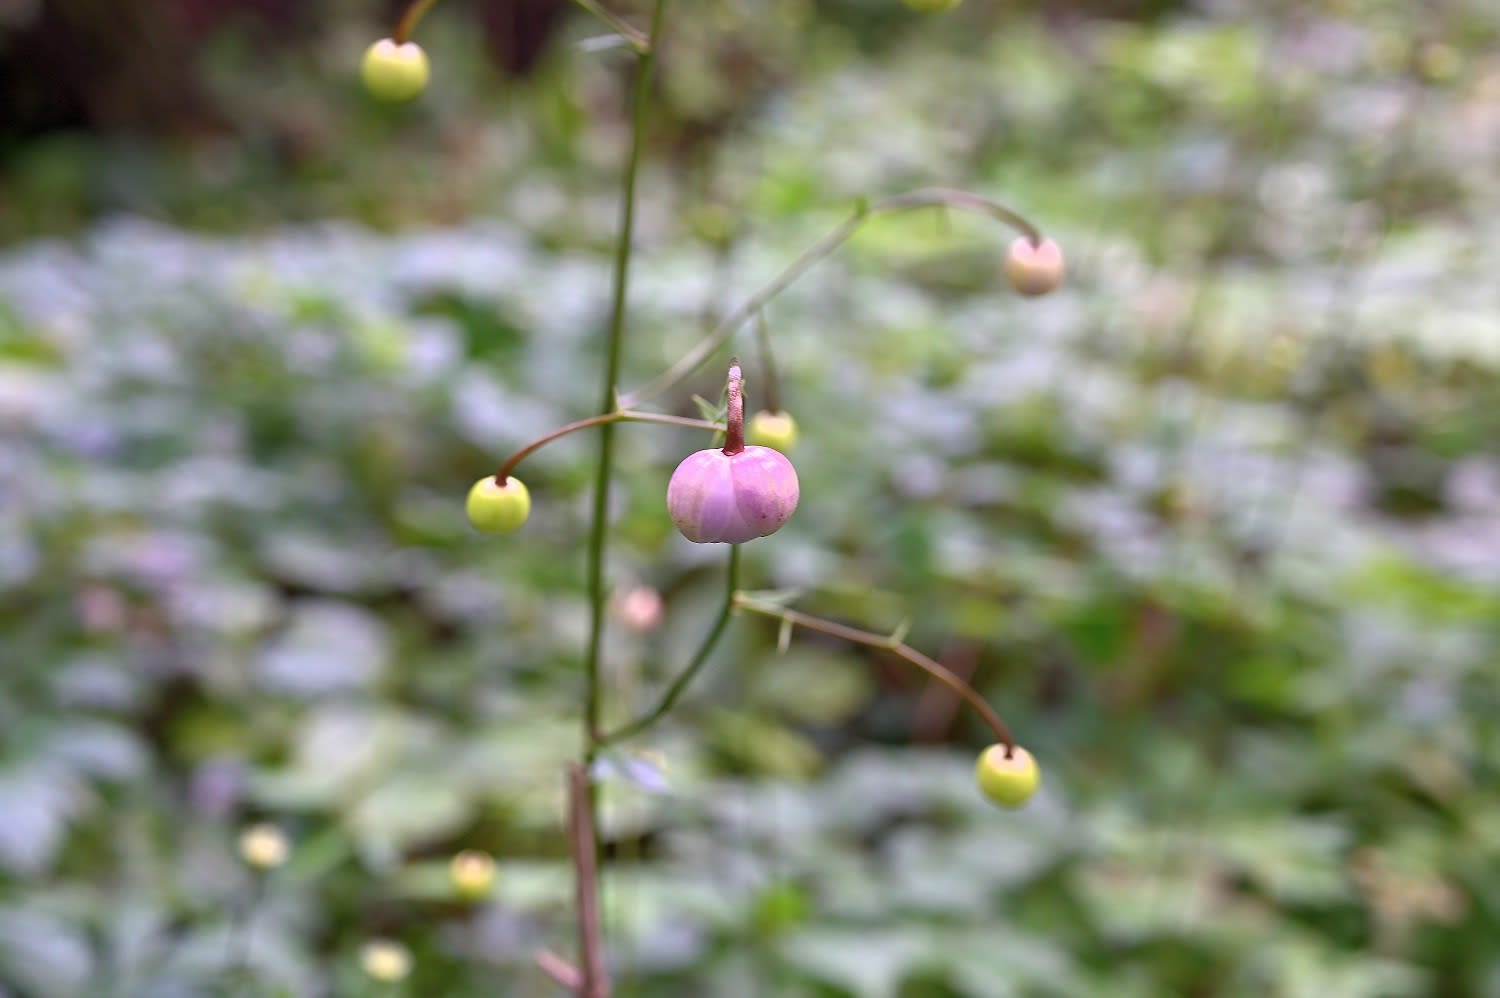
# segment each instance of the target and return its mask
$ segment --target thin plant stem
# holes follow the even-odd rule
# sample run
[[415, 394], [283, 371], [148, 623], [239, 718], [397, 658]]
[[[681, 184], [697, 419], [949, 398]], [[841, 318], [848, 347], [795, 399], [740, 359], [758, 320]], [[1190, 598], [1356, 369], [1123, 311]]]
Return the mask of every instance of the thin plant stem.
[[[590, 774], [599, 746], [601, 693], [600, 658], [607, 606], [604, 566], [609, 530], [609, 503], [616, 419], [601, 424], [594, 484], [586, 573], [591, 615], [589, 635], [583, 665], [585, 688], [583, 719], [583, 763], [577, 769], [583, 803], [580, 831], [573, 857], [578, 870], [580, 919], [586, 919], [585, 904], [592, 911], [596, 937], [603, 934], [598, 922], [598, 887], [596, 871], [584, 883], [584, 862], [594, 872], [603, 855], [595, 785]], [[621, 184], [620, 220], [612, 271], [612, 300], [606, 336], [606, 357], [599, 410], [604, 415], [626, 407], [618, 405], [618, 383], [624, 345], [630, 265], [633, 253], [637, 182], [645, 138], [648, 104], [655, 67], [657, 42], [661, 35], [667, 0], [653, 0], [646, 45], [636, 45], [637, 62], [631, 100], [631, 137]], [[580, 998], [597, 998], [589, 989], [599, 979], [590, 972], [585, 952], [579, 991]]]
[[550, 950], [540, 949], [534, 955], [534, 960], [538, 967], [560, 986], [567, 991], [576, 993], [582, 985], [582, 978], [578, 970], [562, 957]]
[[229, 954], [227, 966], [232, 974], [243, 978], [235, 988], [237, 994], [241, 983], [247, 991], [251, 989], [254, 979], [253, 969], [250, 963], [253, 922], [264, 896], [266, 883], [266, 873], [256, 870], [249, 895], [239, 909], [231, 926], [228, 944]]
[[706, 663], [725, 630], [736, 603], [739, 581], [740, 557], [740, 545], [731, 545], [726, 578], [725, 599], [709, 631], [689, 663], [670, 684], [655, 707], [641, 716], [602, 737], [600, 745], [607, 745], [632, 737], [651, 727], [673, 709], [683, 693]]
[[756, 313], [756, 329], [762, 370], [765, 381], [764, 397], [766, 411], [773, 413], [782, 412], [779, 373], [776, 366], [768, 323], [764, 309]]
[[[607, 335], [607, 354], [600, 406], [601, 413], [609, 413], [623, 407], [617, 405], [619, 373], [623, 351], [629, 271], [633, 247], [637, 179], [644, 140], [648, 99], [655, 62], [654, 43], [638, 55], [633, 97], [630, 148], [622, 182], [621, 217], [614, 261], [612, 303]], [[587, 589], [592, 611], [588, 643], [584, 662], [585, 684], [584, 732], [586, 761], [592, 763], [599, 735], [600, 701], [600, 655], [606, 610], [604, 563], [608, 532], [608, 509], [613, 462], [614, 420], [602, 424], [594, 481], [594, 495], [587, 561]], [[654, 40], [659, 36], [666, 0], [654, 0], [649, 37]]]
[[405, 10], [392, 35], [392, 40], [398, 44], [405, 44], [417, 25], [437, 0], [415, 0]]
[[598, 875], [598, 859], [595, 846], [596, 820], [593, 812], [591, 784], [587, 769], [582, 764], [574, 763], [568, 769], [568, 815], [569, 835], [576, 876], [576, 894], [580, 955], [579, 980], [577, 992], [579, 998], [608, 998], [610, 986], [603, 958], [603, 944], [599, 910]]
[[1041, 240], [1041, 232], [1022, 216], [1001, 204], [969, 192], [942, 188], [924, 188], [888, 198], [873, 204], [861, 202], [849, 217], [809, 247], [780, 272], [731, 312], [682, 358], [645, 386], [622, 397], [620, 401], [621, 408], [632, 408], [644, 400], [658, 396], [693, 374], [745, 322], [817, 264], [835, 252], [871, 218], [920, 208], [943, 206], [989, 216], [1013, 227], [1035, 244]]
[[733, 598], [734, 607], [782, 621], [786, 624], [818, 632], [859, 644], [889, 652], [923, 671], [964, 699], [981, 717], [1005, 747], [1008, 757], [1016, 745], [1009, 729], [989, 705], [966, 681], [951, 670], [908, 645], [898, 637], [859, 629], [810, 615], [740, 593]]
[[594, 0], [572, 0], [576, 5], [604, 23], [626, 40], [637, 53], [643, 55], [649, 50], [653, 35], [648, 36]]
[[510, 475], [521, 461], [543, 447], [563, 437], [582, 430], [619, 422], [635, 422], [668, 425], [723, 432], [725, 426], [711, 421], [667, 414], [624, 410], [616, 410], [569, 423], [537, 439], [511, 455], [500, 465], [494, 477], [499, 484], [504, 485]]

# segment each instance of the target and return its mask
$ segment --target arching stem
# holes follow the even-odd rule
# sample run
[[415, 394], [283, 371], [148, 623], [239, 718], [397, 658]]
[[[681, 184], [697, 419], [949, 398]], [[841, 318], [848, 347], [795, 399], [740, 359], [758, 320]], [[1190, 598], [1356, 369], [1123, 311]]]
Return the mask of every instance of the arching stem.
[[757, 338], [761, 359], [761, 365], [765, 382], [764, 397], [766, 410], [773, 414], [782, 412], [779, 373], [776, 366], [768, 324], [764, 309], [756, 313], [756, 322]]
[[632, 737], [651, 727], [672, 710], [685, 690], [706, 663], [725, 630], [735, 604], [739, 583], [740, 545], [732, 545], [726, 574], [726, 591], [719, 612], [704, 639], [689, 663], [670, 684], [654, 708], [632, 721], [601, 737], [600, 742], [602, 746]]
[[889, 652], [925, 672], [966, 701], [993, 731], [1009, 757], [1016, 745], [1008, 728], [986, 701], [961, 677], [936, 661], [908, 645], [898, 637], [859, 629], [790, 609], [775, 603], [759, 600], [745, 593], [739, 593], [732, 599], [736, 608], [782, 621], [789, 625], [815, 631], [855, 643]]
[[503, 486], [517, 465], [528, 456], [545, 446], [563, 437], [582, 430], [619, 422], [635, 422], [668, 425], [722, 432], [726, 428], [712, 421], [657, 413], [622, 410], [615, 410], [567, 424], [533, 441], [511, 455], [500, 465], [494, 477], [497, 483]]
[[927, 207], [943, 206], [994, 218], [1014, 228], [1036, 245], [1042, 240], [1041, 232], [1025, 218], [1002, 204], [969, 192], [942, 188], [924, 188], [888, 198], [873, 204], [860, 203], [849, 217], [806, 250], [789, 265], [733, 310], [686, 355], [645, 386], [622, 397], [619, 404], [624, 408], [631, 408], [670, 389], [697, 371], [742, 324], [817, 264], [832, 254], [873, 217]]
[[397, 24], [391, 39], [398, 45], [406, 43], [417, 25], [437, 0], [415, 0], [406, 9]]

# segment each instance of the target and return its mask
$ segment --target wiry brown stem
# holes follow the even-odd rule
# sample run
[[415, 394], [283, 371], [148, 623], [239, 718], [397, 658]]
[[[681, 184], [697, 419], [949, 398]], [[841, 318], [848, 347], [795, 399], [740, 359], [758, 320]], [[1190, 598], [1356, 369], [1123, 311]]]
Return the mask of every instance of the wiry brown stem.
[[569, 834], [576, 877], [576, 898], [580, 951], [578, 998], [608, 998], [610, 987], [603, 960], [603, 945], [598, 903], [597, 860], [591, 794], [587, 769], [582, 764], [572, 763], [568, 771]]
[[540, 949], [534, 955], [534, 960], [540, 969], [564, 989], [570, 992], [577, 993], [582, 984], [582, 977], [579, 971], [561, 956], [547, 949]]
[[855, 643], [887, 651], [922, 670], [961, 697], [977, 712], [1005, 747], [1007, 758], [1016, 746], [1008, 728], [986, 701], [962, 678], [936, 661], [908, 645], [897, 637], [859, 629], [789, 609], [778, 604], [761, 601], [744, 593], [736, 594], [735, 606], [744, 610]]
[[431, 7], [435, 4], [437, 0], [415, 0], [405, 10], [392, 35], [392, 40], [398, 44], [404, 44], [409, 38], [418, 23]]
[[667, 414], [621, 410], [617, 410], [569, 423], [537, 439], [511, 455], [499, 467], [494, 477], [499, 485], [504, 485], [516, 466], [531, 454], [557, 439], [582, 430], [617, 422], [641, 422], [720, 431], [725, 428], [711, 421]]
[[1043, 239], [1040, 231], [1024, 217], [999, 203], [970, 192], [941, 188], [924, 188], [888, 198], [871, 204], [860, 203], [849, 217], [809, 248], [738, 307], [733, 310], [686, 355], [647, 385], [622, 397], [621, 407], [630, 408], [671, 388], [696, 371], [746, 321], [818, 263], [832, 254], [860, 229], [865, 222], [876, 216], [927, 207], [945, 207], [986, 215], [1013, 227], [1036, 245]]

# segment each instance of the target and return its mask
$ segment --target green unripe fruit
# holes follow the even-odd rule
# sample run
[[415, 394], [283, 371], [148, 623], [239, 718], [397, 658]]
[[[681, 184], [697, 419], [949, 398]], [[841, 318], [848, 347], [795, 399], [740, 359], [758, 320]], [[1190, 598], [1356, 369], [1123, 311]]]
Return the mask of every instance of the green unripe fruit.
[[378, 99], [394, 102], [407, 101], [422, 93], [428, 82], [430, 73], [428, 60], [423, 50], [414, 42], [396, 43], [393, 39], [387, 38], [376, 42], [367, 49], [362, 62], [361, 75], [367, 90]]
[[981, 754], [976, 764], [975, 777], [980, 789], [988, 799], [1000, 805], [1011, 808], [1019, 807], [1034, 794], [1040, 783], [1040, 771], [1033, 757], [1024, 748], [1014, 747], [1008, 756], [1005, 745], [996, 744], [988, 747]]
[[1056, 289], [1063, 281], [1065, 273], [1065, 262], [1059, 246], [1052, 239], [1043, 239], [1034, 244], [1029, 238], [1022, 236], [1013, 242], [1006, 257], [1003, 268], [1006, 279], [1013, 289], [1023, 295], [1030, 296], [1044, 295]]
[[393, 984], [408, 978], [413, 968], [413, 958], [410, 950], [399, 942], [379, 938], [362, 946], [358, 958], [365, 973], [382, 984]]
[[450, 879], [460, 895], [470, 899], [477, 899], [489, 893], [496, 879], [495, 862], [489, 854], [473, 850], [464, 850], [452, 857], [449, 866]]
[[528, 489], [520, 480], [511, 475], [502, 486], [493, 476], [487, 476], [474, 484], [466, 499], [466, 514], [473, 527], [485, 533], [509, 533], [519, 528], [529, 517], [531, 502]]
[[762, 410], [753, 416], [748, 428], [747, 439], [750, 444], [770, 447], [783, 453], [788, 453], [795, 444], [798, 437], [798, 429], [795, 421], [789, 413], [766, 411]]
[[902, 0], [907, 7], [920, 13], [940, 13], [948, 11], [956, 7], [962, 0]]

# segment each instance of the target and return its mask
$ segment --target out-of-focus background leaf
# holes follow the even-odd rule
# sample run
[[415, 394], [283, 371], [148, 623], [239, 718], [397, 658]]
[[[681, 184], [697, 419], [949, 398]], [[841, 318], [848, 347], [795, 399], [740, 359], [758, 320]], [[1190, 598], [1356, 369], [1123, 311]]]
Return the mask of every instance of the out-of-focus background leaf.
[[[862, 197], [938, 183], [975, 189], [1023, 208], [1068, 249], [1070, 284], [1049, 299], [1019, 300], [996, 277], [1008, 234], [970, 217], [927, 212], [879, 221], [769, 309], [788, 405], [798, 418], [802, 507], [785, 530], [745, 551], [750, 585], [804, 590], [798, 605], [880, 631], [912, 619], [909, 641], [970, 675], [1043, 762], [1044, 791], [1016, 814], [987, 807], [969, 778], [982, 726], [891, 658], [800, 633], [781, 656], [774, 623], [740, 618], [674, 719], [601, 762], [610, 869], [604, 901], [621, 995], [1493, 995], [1500, 986], [1500, 639], [1500, 8], [1487, 0], [1041, 4], [969, 0], [944, 17], [919, 17], [894, 0], [677, 0], [669, 28], [645, 168], [626, 383], [639, 386]], [[560, 776], [576, 745], [590, 441], [573, 437], [529, 459], [534, 516], [514, 537], [478, 538], [461, 517], [465, 488], [506, 452], [595, 406], [629, 62], [564, 2], [441, 4], [418, 35], [435, 63], [431, 91], [409, 107], [378, 107], [356, 85], [359, 53], [391, 23], [378, 3], [199, 0], [130, 4], [24, 0], [0, 5], [0, 991], [25, 995], [371, 992], [357, 955], [369, 939], [398, 939], [414, 956], [409, 994], [550, 994], [530, 955], [572, 939]], [[682, 542], [663, 513], [664, 480], [700, 434], [625, 426], [610, 583], [664, 600], [616, 606], [606, 651], [612, 717], [640, 708], [697, 643], [719, 599], [723, 552]], [[241, 828], [265, 819], [287, 831], [292, 855], [261, 885], [234, 852]], [[499, 875], [481, 899], [464, 898], [446, 872], [458, 849], [493, 853]], [[717, 363], [662, 401], [686, 415], [719, 388]], [[754, 399], [766, 381], [750, 339], [738, 343]]]

